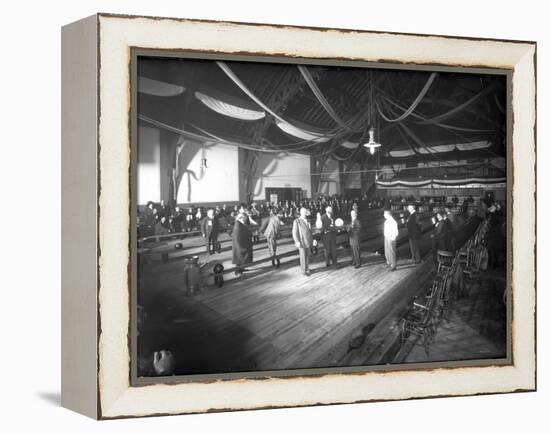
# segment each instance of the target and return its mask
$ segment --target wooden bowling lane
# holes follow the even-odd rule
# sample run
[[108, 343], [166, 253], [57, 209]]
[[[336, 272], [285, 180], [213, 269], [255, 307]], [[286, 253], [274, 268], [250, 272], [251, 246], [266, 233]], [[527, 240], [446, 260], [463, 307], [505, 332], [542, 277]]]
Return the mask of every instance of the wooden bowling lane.
[[[162, 254], [168, 254], [170, 259], [180, 256], [202, 255], [205, 251], [205, 241], [203, 237], [199, 235], [193, 235], [182, 238], [163, 237], [156, 242], [152, 241], [146, 244], [142, 244], [142, 247], [152, 255], [157, 260], [162, 260]], [[375, 210], [367, 210], [360, 213], [359, 217], [364, 227], [363, 236], [367, 238], [371, 237], [379, 231], [383, 222], [382, 210], [377, 209]], [[218, 237], [222, 250], [226, 251], [231, 248], [231, 237], [225, 232], [221, 232]], [[292, 223], [287, 223], [281, 227], [281, 238], [291, 238]], [[262, 235], [260, 243], [266, 243]], [[175, 248], [176, 244], [182, 245], [180, 249]], [[154, 236], [149, 238], [154, 240]]]
[[[199, 257], [199, 262], [203, 263], [213, 261], [221, 263], [226, 271], [225, 280], [231, 280], [235, 277], [230, 274], [233, 270], [231, 245], [224, 247], [221, 252], [210, 255], [206, 253], [204, 244], [199, 248], [192, 250], [174, 250], [172, 241], [172, 247], [160, 247], [173, 253], [168, 263], [159, 262], [160, 254], [152, 257], [156, 263], [155, 269], [178, 273], [178, 267], [181, 274], [183, 265], [181, 261], [184, 257], [193, 254]], [[383, 248], [383, 225], [374, 220], [363, 232], [362, 252], [381, 252]], [[264, 238], [260, 243], [254, 245], [254, 264], [247, 266], [248, 270], [270, 269], [271, 263]], [[282, 237], [278, 242], [277, 254], [282, 262], [297, 260], [298, 252], [293, 243], [291, 238]], [[431, 214], [424, 214], [421, 221], [423, 227], [428, 233], [432, 225], [430, 220]], [[407, 232], [405, 226], [401, 225], [398, 240], [398, 244], [406, 242]], [[340, 246], [347, 245], [347, 234], [343, 233], [337, 239]], [[323, 246], [320, 242], [318, 255], [323, 255]], [[374, 210], [369, 214], [376, 217], [379, 213], [373, 212], [378, 210]], [[228, 237], [226, 233], [221, 237]]]
[[[265, 370], [313, 367], [312, 363], [330, 350], [332, 343], [342, 340], [353, 328], [354, 318], [363, 314], [368, 307], [377, 303], [401, 281], [412, 275], [416, 267], [409, 267], [390, 274], [379, 262], [356, 269], [349, 267], [327, 269], [317, 262], [311, 277], [302, 276], [297, 268], [288, 268], [248, 279], [241, 280], [221, 290], [206, 290], [192, 298], [185, 297], [184, 293], [168, 285], [165, 292], [159, 291], [158, 296], [166, 296], [171, 300], [165, 304], [172, 308], [163, 316], [173, 327], [162, 326], [162, 321], [149, 331], [141, 334], [144, 339], [157, 342], [156, 334], [163, 333], [162, 344], [176, 353], [179, 374], [205, 372], [212, 372], [214, 366], [222, 370]], [[189, 306], [194, 310], [190, 315]], [[183, 356], [187, 352], [193, 356]]]
[[[344, 266], [325, 268], [322, 255], [317, 256], [312, 265], [313, 273], [311, 277], [301, 276], [297, 260], [287, 263], [278, 270], [268, 269], [244, 279], [238, 279], [220, 289], [205, 289], [194, 297], [187, 297], [179, 284], [177, 275], [163, 273], [163, 280], [154, 282], [157, 297], [169, 296], [170, 315], [165, 320], [175, 322], [176, 328], [162, 328], [171, 338], [163, 341], [167, 347], [174, 348], [175, 354], [185, 354], [184, 348], [193, 347], [193, 356], [186, 356], [178, 365], [179, 373], [280, 369], [321, 366], [329, 366], [331, 350], [337, 342], [344, 342], [356, 326], [372, 308], [381, 304], [404, 281], [415, 281], [422, 268], [401, 257], [408, 257], [408, 249], [403, 246], [398, 249], [400, 269], [392, 273], [383, 267], [383, 257], [374, 253], [364, 253], [365, 266], [357, 270], [347, 265], [350, 260], [347, 249], [339, 250], [339, 259]], [[194, 314], [185, 314], [191, 307]], [[181, 317], [176, 315], [179, 311], [183, 312]]]
[[[232, 271], [235, 267], [232, 263], [232, 250], [224, 251], [220, 254], [209, 255], [205, 253], [199, 255], [199, 262], [214, 261], [220, 262], [228, 272], [224, 276], [225, 282], [224, 287], [238, 280], [248, 279], [255, 276], [264, 274], [273, 270], [266, 244], [254, 245], [254, 263], [246, 267], [248, 271], [239, 277], [234, 276]], [[159, 284], [165, 281], [179, 282], [179, 286], [183, 286], [184, 278], [183, 260], [173, 260], [168, 262], [159, 262], [142, 271], [141, 276], [147, 274]], [[298, 252], [291, 239], [281, 239], [278, 244], [277, 252], [281, 262], [281, 269], [290, 267], [295, 268], [299, 267]], [[381, 256], [372, 254], [383, 249], [383, 236], [380, 234], [362, 243], [362, 254], [363, 262], [378, 261]], [[345, 245], [340, 245], [337, 252], [340, 260], [344, 261], [349, 259], [349, 250]], [[310, 259], [314, 262], [324, 263], [324, 252], [322, 243], [320, 243], [318, 253]], [[401, 228], [398, 240], [406, 240], [407, 234], [406, 228]]]

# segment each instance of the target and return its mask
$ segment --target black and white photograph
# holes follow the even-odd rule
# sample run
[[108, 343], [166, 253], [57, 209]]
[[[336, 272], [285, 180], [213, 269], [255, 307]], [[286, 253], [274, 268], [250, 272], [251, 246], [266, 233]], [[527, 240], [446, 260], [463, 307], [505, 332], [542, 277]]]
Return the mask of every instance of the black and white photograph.
[[3, 392], [6, 397], [0, 432], [40, 432], [46, 425], [77, 433], [222, 432], [226, 434], [337, 433], [349, 427], [385, 432], [465, 434], [474, 431], [507, 434], [548, 432], [549, 377], [540, 371], [550, 365], [549, 276], [545, 250], [549, 240], [549, 148], [549, 89], [550, 31], [542, 2], [467, 1], [447, 6], [436, 0], [378, 2], [210, 1], [85, 0], [52, 7], [52, 3], [25, 0], [4, 4], [2, 90], [3, 135], [1, 183], [3, 204], [2, 283]]
[[139, 55], [136, 64], [137, 94], [135, 172], [135, 204], [137, 267], [137, 377], [143, 377], [400, 365], [429, 362], [505, 361], [509, 353], [507, 269], [507, 74], [483, 73], [217, 60]]

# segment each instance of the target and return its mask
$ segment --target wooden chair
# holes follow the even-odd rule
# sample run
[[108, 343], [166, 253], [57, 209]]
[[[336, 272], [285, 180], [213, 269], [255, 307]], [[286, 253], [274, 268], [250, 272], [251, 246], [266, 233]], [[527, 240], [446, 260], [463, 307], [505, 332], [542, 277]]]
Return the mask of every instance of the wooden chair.
[[435, 280], [423, 299], [415, 298], [401, 323], [401, 346], [406, 340], [412, 334], [422, 338], [422, 343], [424, 347], [426, 354], [429, 355], [429, 346], [436, 334], [437, 322], [437, 306], [440, 292], [444, 283], [444, 279], [433, 279]]
[[469, 253], [467, 261], [462, 268], [464, 287], [464, 293], [466, 294], [472, 289], [473, 285], [480, 285], [481, 283], [480, 269], [481, 257], [481, 252], [484, 246], [474, 246]]
[[437, 262], [438, 264], [437, 269], [437, 273], [439, 274], [447, 272], [450, 268], [455, 257], [455, 253], [448, 251], [441, 250], [437, 250], [436, 255], [437, 253]]
[[438, 323], [442, 320], [448, 321], [450, 313], [453, 308], [454, 300], [456, 299], [453, 282], [454, 282], [457, 269], [459, 266], [459, 256], [454, 254], [450, 265], [446, 270], [443, 279], [441, 290], [439, 294], [438, 307]]
[[474, 246], [474, 242], [473, 238], [470, 238], [458, 251], [459, 262], [464, 265], [466, 265], [468, 261], [468, 257], [470, 253], [470, 251], [473, 247]]

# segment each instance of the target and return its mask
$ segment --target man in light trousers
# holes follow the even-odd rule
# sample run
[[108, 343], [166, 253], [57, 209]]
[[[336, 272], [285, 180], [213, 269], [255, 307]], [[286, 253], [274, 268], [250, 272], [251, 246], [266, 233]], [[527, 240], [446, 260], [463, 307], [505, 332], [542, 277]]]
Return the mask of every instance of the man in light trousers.
[[272, 208], [269, 217], [265, 219], [263, 219], [260, 227], [259, 232], [263, 232], [266, 239], [269, 254], [272, 259], [272, 264], [274, 268], [279, 268], [280, 264], [280, 259], [276, 257], [277, 243], [277, 239], [279, 235], [281, 227], [281, 221], [278, 215], [278, 211], [276, 208]]
[[390, 210], [385, 210], [384, 213], [385, 222], [384, 223], [384, 251], [386, 260], [386, 264], [390, 267], [390, 271], [396, 271], [396, 241], [398, 234], [398, 227], [397, 223], [393, 217]]
[[307, 218], [308, 210], [302, 207], [300, 210], [300, 217], [296, 218], [293, 223], [292, 234], [295, 245], [299, 250], [300, 263], [302, 274], [308, 276], [310, 275], [309, 264], [310, 249], [313, 244], [313, 240], [311, 230], [310, 223]]

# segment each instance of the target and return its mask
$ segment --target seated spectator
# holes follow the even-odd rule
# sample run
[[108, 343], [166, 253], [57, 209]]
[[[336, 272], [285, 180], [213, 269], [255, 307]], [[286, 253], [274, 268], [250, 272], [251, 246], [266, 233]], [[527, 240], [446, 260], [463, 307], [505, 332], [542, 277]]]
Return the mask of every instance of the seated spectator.
[[195, 216], [195, 229], [197, 229], [199, 225], [203, 218], [202, 210], [201, 207], [198, 207]]
[[168, 206], [164, 200], [161, 200], [158, 207], [158, 213], [159, 217], [166, 217], [168, 218], [171, 213], [171, 210], [169, 204]]
[[176, 206], [172, 214], [172, 228], [174, 232], [178, 233], [183, 231], [183, 224], [184, 215], [183, 217], [182, 211], [179, 206]]
[[155, 235], [165, 235], [169, 233], [170, 233], [166, 217], [161, 217], [159, 221], [156, 223], [155, 228]]
[[189, 208], [185, 220], [185, 231], [189, 232], [190, 231], [194, 230], [195, 226], [195, 216], [193, 210], [193, 208]]
[[153, 202], [149, 202], [144, 212], [144, 225], [143, 236], [150, 236], [155, 234], [156, 215], [157, 211], [153, 206]]

